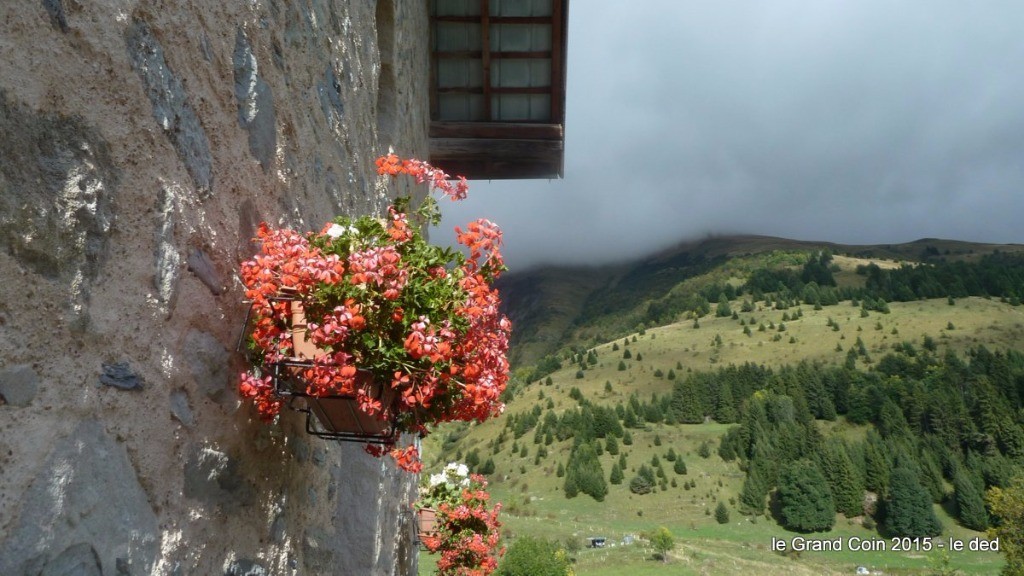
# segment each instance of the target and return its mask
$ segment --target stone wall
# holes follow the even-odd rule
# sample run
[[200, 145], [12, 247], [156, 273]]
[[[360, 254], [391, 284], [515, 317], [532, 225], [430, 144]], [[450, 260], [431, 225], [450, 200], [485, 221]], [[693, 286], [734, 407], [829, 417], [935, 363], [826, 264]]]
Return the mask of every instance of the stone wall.
[[6, 0], [0, 4], [0, 575], [412, 574], [417, 566], [409, 507], [417, 479], [365, 454], [359, 445], [341, 445], [305, 435], [299, 415], [284, 414], [277, 425], [261, 425], [235, 393], [235, 376], [244, 366], [235, 348], [245, 308], [237, 265], [253, 253], [252, 237], [259, 221], [305, 229], [318, 228], [335, 214], [381, 213], [398, 190], [374, 174], [372, 160], [390, 147], [402, 155], [426, 156], [427, 14], [424, 0], [249, 0], [237, 3], [172, 0]]

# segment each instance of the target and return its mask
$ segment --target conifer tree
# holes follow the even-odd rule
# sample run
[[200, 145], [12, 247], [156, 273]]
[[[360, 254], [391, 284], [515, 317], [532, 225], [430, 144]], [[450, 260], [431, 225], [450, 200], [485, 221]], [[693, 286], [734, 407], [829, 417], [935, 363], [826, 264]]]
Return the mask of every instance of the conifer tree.
[[716, 422], [724, 424], [735, 422], [737, 417], [734, 398], [732, 392], [732, 387], [728, 381], [723, 381], [719, 389], [719, 393], [713, 416]]
[[888, 452], [880, 437], [873, 430], [869, 430], [864, 449], [864, 462], [865, 468], [864, 475], [866, 488], [879, 494], [884, 493], [889, 484], [890, 466]]
[[716, 308], [716, 317], [728, 317], [732, 315], [732, 312], [729, 301], [726, 294], [722, 293], [719, 298]]
[[716, 521], [720, 524], [727, 524], [730, 519], [729, 511], [724, 502], [719, 501], [717, 506], [715, 510], [715, 515]]
[[863, 487], [859, 474], [855, 469], [842, 441], [837, 439], [829, 439], [822, 451], [820, 469], [828, 482], [834, 501], [836, 510], [842, 513], [848, 518], [861, 515], [863, 511]]
[[892, 470], [889, 481], [889, 485], [884, 502], [884, 524], [888, 532], [895, 536], [922, 537], [939, 535], [942, 529], [941, 525], [932, 508], [932, 502], [928, 493], [921, 484], [917, 474], [908, 464], [904, 463]]
[[989, 519], [980, 487], [980, 480], [967, 470], [960, 466], [953, 478], [954, 494], [957, 507], [957, 515], [962, 525], [973, 530], [983, 530], [987, 528]]
[[685, 462], [681, 457], [677, 457], [673, 465], [674, 472], [679, 475], [683, 475], [687, 474], [687, 468]]
[[564, 490], [567, 497], [571, 498], [576, 495], [575, 491], [570, 494], [570, 488], [589, 495], [599, 502], [603, 500], [608, 491], [603, 472], [597, 453], [593, 444], [589, 442], [581, 442], [574, 447], [570, 454], [565, 476]]
[[609, 480], [610, 484], [617, 485], [621, 484], [623, 480], [623, 473], [617, 462], [612, 467], [610, 474]]
[[494, 473], [495, 469], [495, 464], [492, 458], [488, 457], [487, 459], [481, 467], [479, 473], [483, 475], [489, 475]]
[[784, 468], [781, 473], [777, 492], [783, 524], [786, 528], [802, 532], [814, 532], [830, 530], [834, 524], [836, 509], [828, 483], [816, 465], [810, 460], [802, 459], [794, 462]]
[[605, 449], [610, 455], [619, 455], [619, 448], [618, 443], [614, 435], [607, 435]]
[[740, 496], [740, 511], [746, 514], [759, 515], [763, 513], [765, 505], [765, 500], [769, 489], [761, 478], [760, 474], [756, 468], [752, 468], [745, 477]]

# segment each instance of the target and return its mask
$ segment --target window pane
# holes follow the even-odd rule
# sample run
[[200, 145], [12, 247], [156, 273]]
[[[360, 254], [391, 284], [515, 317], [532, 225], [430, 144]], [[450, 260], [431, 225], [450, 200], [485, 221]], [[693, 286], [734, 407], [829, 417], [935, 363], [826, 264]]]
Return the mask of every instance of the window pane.
[[480, 15], [480, 4], [479, 0], [434, 0], [432, 14], [438, 16], [476, 16]]
[[551, 26], [547, 24], [501, 24], [490, 26], [490, 50], [495, 51], [546, 51], [551, 50]]
[[438, 97], [438, 108], [439, 120], [454, 121], [478, 121], [483, 120], [483, 96], [478, 94], [440, 94]]
[[491, 74], [491, 87], [550, 87], [551, 69], [550, 59], [497, 59], [492, 61]]
[[458, 87], [469, 88], [477, 88], [482, 86], [482, 61], [478, 59], [465, 59], [439, 58], [437, 66], [437, 78], [438, 86], [442, 88]]
[[551, 16], [552, 12], [552, 0], [490, 0], [490, 16], [517, 17], [542, 17]]
[[481, 42], [481, 28], [479, 24], [445, 22], [437, 22], [436, 31], [436, 50], [441, 52], [460, 51], [478, 51], [482, 49]]
[[492, 119], [498, 121], [546, 121], [550, 119], [550, 95], [544, 94], [499, 94], [492, 96]]

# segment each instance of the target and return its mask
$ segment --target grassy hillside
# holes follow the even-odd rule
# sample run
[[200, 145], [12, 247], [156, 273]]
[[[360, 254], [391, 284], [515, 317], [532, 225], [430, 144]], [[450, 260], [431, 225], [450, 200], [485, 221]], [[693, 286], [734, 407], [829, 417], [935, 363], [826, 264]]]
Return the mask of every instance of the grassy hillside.
[[885, 269], [920, 262], [975, 261], [985, 254], [1023, 251], [1022, 245], [989, 245], [937, 239], [925, 239], [900, 245], [842, 245], [818, 242], [807, 242], [760, 236], [729, 236], [684, 243], [635, 262], [599, 268], [570, 267], [548, 268], [506, 275], [500, 282], [507, 315], [514, 322], [512, 361], [515, 366], [531, 365], [544, 356], [573, 345], [587, 347], [608, 341], [633, 331], [641, 324], [650, 326], [649, 307], [675, 295], [690, 294], [714, 283], [742, 284], [752, 271], [759, 269], [798, 268], [809, 255], [824, 249], [835, 253], [834, 265], [840, 269], [834, 275], [840, 287], [864, 285], [864, 277], [855, 273], [857, 266], [873, 263]]
[[[781, 528], [777, 517], [742, 515], [738, 501], [746, 474], [736, 461], [726, 463], [716, 451], [729, 426], [708, 420], [702, 424], [649, 423], [626, 431], [633, 442], [617, 441], [617, 455], [605, 448], [599, 459], [605, 478], [625, 454], [624, 483], [611, 485], [602, 503], [584, 494], [566, 499], [558, 469], [568, 461], [574, 438], [544, 437], [539, 426], [522, 426], [523, 420], [559, 417], [585, 403], [608, 407], [670, 395], [675, 384], [690, 375], [748, 363], [774, 369], [806, 361], [821, 367], [849, 365], [851, 350], [857, 351], [855, 369], [869, 372], [887, 353], [907, 350], [907, 344], [962, 358], [979, 345], [991, 350], [1024, 350], [1024, 309], [1017, 298], [961, 297], [886, 303], [887, 313], [846, 299], [835, 305], [814, 306], [793, 300], [782, 310], [768, 297], [756, 300], [741, 291], [728, 305], [735, 313], [718, 317], [714, 309], [698, 318], [683, 312], [673, 322], [655, 326], [644, 320], [654, 306], [729, 286], [739, 289], [759, 270], [789, 270], [797, 274], [810, 254], [825, 246], [836, 254], [829, 265], [837, 290], [862, 289], [869, 280], [863, 269], [870, 264], [884, 270], [952, 261], [976, 262], [986, 253], [1019, 251], [1021, 246], [987, 246], [930, 239], [898, 246], [843, 247], [757, 237], [709, 239], [670, 250], [633, 265], [581, 270], [548, 269], [509, 277], [502, 289], [517, 331], [514, 356], [525, 375], [530, 361], [554, 353], [563, 367], [534, 382], [512, 382], [505, 416], [479, 425], [449, 425], [428, 438], [422, 451], [428, 471], [452, 460], [493, 461], [494, 471], [488, 475], [495, 499], [504, 503], [505, 535], [529, 534], [557, 540], [572, 550], [578, 574], [732, 574], [750, 569], [769, 574], [850, 574], [859, 565], [887, 574], [922, 574], [949, 568], [964, 574], [998, 573], [1003, 557], [990, 551], [892, 550], [893, 543], [864, 523], [866, 516], [848, 518], [838, 513], [833, 530], [804, 536], [812, 540], [839, 539], [844, 551], [772, 552], [773, 538], [788, 542], [801, 535]], [[850, 424], [842, 414], [836, 420], [813, 423], [822, 436], [863, 442], [872, 424]], [[964, 541], [984, 536], [958, 525], [954, 509], [938, 503], [933, 507], [945, 530], [931, 542]], [[649, 494], [636, 495], [627, 487], [641, 466], [652, 466], [655, 459], [662, 464], [666, 480]], [[677, 537], [667, 565], [657, 560], [641, 535], [663, 525]], [[585, 547], [587, 537], [607, 537], [610, 546], [598, 550]], [[670, 450], [686, 463], [686, 474], [678, 474], [668, 460]], [[882, 549], [870, 551], [848, 549], [856, 541], [873, 542]], [[731, 518], [719, 524], [712, 511], [723, 502]], [[423, 556], [421, 573], [430, 573], [430, 556]]]
[[[735, 505], [743, 480], [743, 471], [718, 457], [714, 450], [728, 425], [713, 423], [690, 425], [648, 425], [644, 430], [632, 430], [633, 445], [618, 447], [627, 457], [626, 483], [611, 486], [604, 503], [583, 494], [567, 500], [560, 490], [564, 480], [556, 475], [557, 464], [566, 462], [573, 440], [535, 443], [533, 430], [515, 440], [505, 417], [479, 425], [455, 427], [431, 436], [423, 449], [430, 468], [477, 451], [482, 462], [493, 457], [496, 471], [490, 475], [494, 497], [505, 504], [504, 520], [509, 534], [529, 533], [565, 542], [599, 535], [616, 542], [663, 525], [671, 530], [679, 542], [668, 571], [640, 544], [602, 549], [582, 549], [578, 554], [578, 574], [731, 574], [751, 568], [766, 573], [849, 574], [860, 564], [890, 573], [917, 573], [940, 561], [938, 553], [854, 552], [808, 552], [786, 557], [768, 550], [773, 537], [788, 541], [798, 534], [786, 531], [769, 519], [742, 516]], [[872, 361], [905, 341], [920, 343], [926, 335], [933, 338], [941, 351], [948, 349], [961, 353], [981, 343], [992, 350], [1024, 346], [1024, 309], [993, 300], [969, 297], [950, 305], [946, 299], [891, 304], [888, 315], [874, 312], [864, 316], [847, 302], [820, 309], [758, 310], [731, 318], [702, 317], [697, 329], [691, 321], [650, 329], [595, 347], [598, 361], [579, 377], [575, 363], [551, 374], [551, 385], [536, 381], [519, 389], [508, 404], [507, 416], [529, 413], [536, 406], [559, 413], [577, 404], [569, 395], [573, 387], [593, 403], [611, 406], [635, 393], [642, 398], [669, 393], [673, 383], [665, 375], [672, 369], [681, 379], [689, 370], [704, 371], [723, 365], [751, 362], [776, 367], [806, 359], [842, 365], [848, 349], [860, 338]], [[657, 455], [663, 463], [670, 447], [687, 463], [687, 475], [677, 475], [666, 465], [667, 476], [677, 485], [642, 496], [631, 494], [626, 485], [638, 467]], [[1002, 563], [998, 553], [965, 551], [949, 555], [950, 565], [968, 574], [992, 574]], [[834, 530], [809, 538], [876, 539], [878, 534], [839, 514]], [[861, 438], [868, 427], [850, 425], [842, 419], [818, 424], [825, 435]], [[982, 535], [960, 527], [941, 506], [935, 508], [946, 529], [942, 537], [966, 540]], [[720, 501], [728, 505], [731, 518], [727, 525], [718, 524], [710, 513]], [[606, 475], [619, 457], [605, 452], [600, 458]], [[698, 456], [699, 447], [706, 442], [712, 449], [708, 459]], [[508, 439], [495, 450], [496, 440], [504, 429]], [[755, 327], [750, 335], [744, 334], [742, 325]], [[761, 324], [777, 327], [758, 332]], [[540, 447], [548, 454], [537, 458]], [[631, 359], [622, 359], [628, 348]], [[620, 359], [627, 369], [618, 369]]]

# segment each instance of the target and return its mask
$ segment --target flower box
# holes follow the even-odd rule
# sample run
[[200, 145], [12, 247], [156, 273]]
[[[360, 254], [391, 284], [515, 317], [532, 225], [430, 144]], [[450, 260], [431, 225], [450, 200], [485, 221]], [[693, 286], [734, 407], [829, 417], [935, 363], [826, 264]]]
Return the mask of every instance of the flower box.
[[[306, 406], [295, 409], [307, 413], [306, 432], [324, 438], [345, 441], [356, 441], [377, 444], [388, 444], [397, 441], [398, 432], [394, 416], [397, 395], [391, 387], [375, 380], [372, 375], [364, 372], [357, 373], [355, 394], [312, 395], [307, 392], [301, 376], [302, 371], [313, 366], [310, 362], [295, 362], [285, 361], [279, 366], [284, 370], [274, 377], [275, 393], [283, 398], [302, 398]], [[386, 407], [381, 414], [371, 415], [360, 408], [360, 393]]]
[[[493, 284], [505, 267], [500, 254], [501, 232], [495, 224], [482, 219], [456, 230], [457, 240], [467, 251], [429, 244], [420, 229], [440, 223], [440, 209], [429, 193], [413, 211], [410, 197], [397, 198], [384, 219], [369, 216], [337, 218], [315, 233], [259, 225], [260, 253], [241, 265], [241, 275], [254, 320], [247, 342], [252, 368], [240, 376], [240, 395], [253, 401], [262, 420], [273, 421], [285, 401], [307, 412], [307, 431], [338, 440], [368, 440], [367, 450], [374, 455], [390, 454], [406, 471], [420, 470], [416, 444], [400, 449], [393, 448], [402, 433], [428, 434], [430, 425], [450, 421], [482, 421], [502, 413], [501, 395], [509, 378], [507, 354], [510, 324], [500, 312], [500, 298]], [[455, 200], [465, 197], [466, 180], [456, 180], [423, 162], [387, 156], [376, 161], [381, 176], [408, 175]]]
[[417, 509], [416, 513], [417, 519], [417, 533], [420, 539], [436, 537], [437, 533], [437, 511], [433, 508], [426, 507]]

